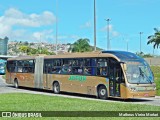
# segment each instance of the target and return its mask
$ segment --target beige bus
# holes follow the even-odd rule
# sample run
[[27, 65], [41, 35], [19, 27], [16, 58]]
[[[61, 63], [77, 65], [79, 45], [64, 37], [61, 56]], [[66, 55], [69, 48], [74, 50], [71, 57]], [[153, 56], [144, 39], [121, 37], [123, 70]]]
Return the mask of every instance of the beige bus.
[[102, 52], [80, 53], [74, 53], [61, 55], [43, 56], [30, 56], [11, 58], [7, 59], [6, 83], [12, 84], [17, 88], [20, 86], [42, 89], [51, 90], [57, 94], [63, 91], [67, 92], [85, 94], [90, 95], [94, 95], [101, 99], [106, 99], [110, 97], [115, 98], [120, 98], [124, 99], [133, 98], [150, 97], [154, 97], [156, 92], [156, 86], [154, 82], [153, 74], [149, 66], [146, 61], [142, 58], [134, 54], [129, 52], [119, 51], [100, 51]]

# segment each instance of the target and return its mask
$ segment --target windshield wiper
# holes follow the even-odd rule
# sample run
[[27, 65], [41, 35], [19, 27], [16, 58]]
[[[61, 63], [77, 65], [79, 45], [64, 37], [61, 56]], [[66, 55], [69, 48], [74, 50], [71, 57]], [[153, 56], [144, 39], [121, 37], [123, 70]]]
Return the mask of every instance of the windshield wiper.
[[[145, 74], [143, 70], [139, 67], [140, 73], [140, 74], [143, 78], [143, 80], [145, 76], [146, 77], [148, 82], [151, 84], [152, 84], [152, 83], [149, 77]], [[140, 78], [139, 82], [139, 84], [141, 80]]]

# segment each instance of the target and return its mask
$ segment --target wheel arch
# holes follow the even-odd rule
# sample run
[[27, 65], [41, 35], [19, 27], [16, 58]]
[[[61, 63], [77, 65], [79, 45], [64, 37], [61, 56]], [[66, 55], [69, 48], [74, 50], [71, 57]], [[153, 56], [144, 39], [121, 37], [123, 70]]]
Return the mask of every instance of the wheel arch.
[[104, 86], [108, 92], [107, 86], [106, 88], [106, 85], [102, 84], [100, 84], [98, 85], [97, 86], [96, 90], [99, 91], [97, 90], [101, 87], [99, 86]]
[[98, 91], [100, 87], [100, 86], [104, 86], [105, 87], [107, 91], [107, 95], [109, 95], [109, 91], [107, 86], [103, 84], [98, 84], [96, 88], [96, 95], [98, 98]]
[[16, 80], [18, 83], [18, 78], [16, 76], [13, 80], [13, 84]]
[[53, 88], [54, 83], [58, 82], [60, 86], [60, 82], [57, 80], [53, 80], [52, 85]]

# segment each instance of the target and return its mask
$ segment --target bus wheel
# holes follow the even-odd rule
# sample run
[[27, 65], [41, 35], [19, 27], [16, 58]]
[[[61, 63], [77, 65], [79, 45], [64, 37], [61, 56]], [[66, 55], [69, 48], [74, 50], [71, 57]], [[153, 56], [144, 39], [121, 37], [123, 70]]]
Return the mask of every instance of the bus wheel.
[[58, 82], [54, 82], [56, 83], [53, 83], [53, 91], [55, 94], [59, 94], [60, 92], [60, 86]]
[[104, 86], [100, 86], [98, 90], [98, 98], [103, 99], [107, 99], [108, 98], [107, 91], [106, 87]]
[[20, 87], [18, 85], [18, 81], [16, 80], [14, 80], [14, 87], [16, 88]]

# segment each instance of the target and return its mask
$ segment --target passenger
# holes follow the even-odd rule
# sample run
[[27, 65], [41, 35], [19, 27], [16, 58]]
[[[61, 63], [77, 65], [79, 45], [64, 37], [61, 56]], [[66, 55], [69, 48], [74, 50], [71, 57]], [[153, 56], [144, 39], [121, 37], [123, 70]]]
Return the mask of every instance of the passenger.
[[60, 72], [64, 73], [67, 73], [67, 69], [66, 65], [63, 65], [62, 67], [62, 71]]
[[90, 75], [89, 69], [85, 67], [84, 70], [84, 74], [89, 75]]
[[68, 68], [68, 73], [71, 73], [72, 69], [72, 67], [70, 65]]
[[101, 73], [101, 75], [106, 76], [107, 74], [106, 68], [103, 67]]

